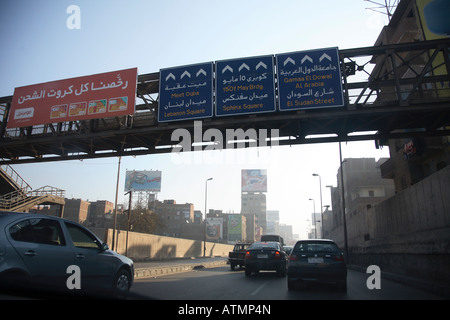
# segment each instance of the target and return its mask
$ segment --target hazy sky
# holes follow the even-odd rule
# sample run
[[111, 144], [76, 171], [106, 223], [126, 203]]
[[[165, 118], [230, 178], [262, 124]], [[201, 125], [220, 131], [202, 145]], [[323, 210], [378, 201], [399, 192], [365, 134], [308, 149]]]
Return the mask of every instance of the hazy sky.
[[[48, 1], [2, 0], [0, 4], [0, 38], [3, 44], [0, 53], [0, 96], [12, 95], [15, 87], [136, 67], [139, 74], [158, 72], [162, 68], [229, 59], [323, 48], [336, 46], [342, 49], [372, 46], [378, 36], [386, 18], [367, 9], [370, 5], [362, 0], [325, 0], [309, 1], [291, 0], [269, 1], [264, 0], [186, 1], [167, 0], [161, 1], [113, 0], [79, 1]], [[336, 176], [339, 165], [338, 143], [286, 147], [231, 150], [185, 154], [181, 156], [170, 154], [122, 158], [119, 190], [119, 203], [124, 202], [125, 170], [162, 170], [162, 189], [157, 199], [175, 199], [178, 203], [193, 202], [196, 209], [204, 211], [205, 179], [212, 177], [213, 181], [208, 183], [208, 208], [240, 213], [240, 195], [241, 169], [267, 169], [268, 177], [267, 210], [280, 210], [281, 222], [294, 225], [294, 232], [304, 236], [313, 206], [309, 198], [315, 198], [316, 212], [320, 210], [319, 179], [311, 174], [320, 174], [322, 181], [323, 205], [331, 205], [328, 185], [337, 185]], [[35, 188], [50, 185], [66, 190], [66, 196], [92, 200], [108, 200], [114, 203], [118, 163], [117, 157], [107, 159], [16, 165], [12, 166]], [[373, 141], [343, 144], [343, 157], [388, 157], [388, 149], [376, 150]], [[66, 22], [72, 16], [66, 10], [72, 4], [80, 8], [80, 29], [68, 29]]]

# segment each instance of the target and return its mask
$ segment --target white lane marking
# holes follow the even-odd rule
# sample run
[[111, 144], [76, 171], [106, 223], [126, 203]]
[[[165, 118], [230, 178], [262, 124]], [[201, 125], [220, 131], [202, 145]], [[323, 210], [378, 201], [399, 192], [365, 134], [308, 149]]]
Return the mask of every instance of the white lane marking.
[[263, 289], [267, 284], [269, 282], [264, 282], [264, 283], [254, 290], [251, 294], [253, 296], [259, 293], [259, 291]]

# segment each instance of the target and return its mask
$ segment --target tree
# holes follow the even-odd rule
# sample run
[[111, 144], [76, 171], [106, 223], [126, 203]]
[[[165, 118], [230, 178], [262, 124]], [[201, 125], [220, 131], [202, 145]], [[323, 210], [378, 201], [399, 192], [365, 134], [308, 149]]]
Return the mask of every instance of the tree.
[[[144, 207], [138, 203], [133, 208], [131, 211], [130, 220], [130, 231], [144, 233], [154, 233], [161, 225], [158, 215], [153, 212], [153, 211], [149, 209]], [[126, 230], [127, 221], [124, 221], [120, 224], [123, 226], [123, 230]], [[124, 214], [124, 220], [128, 219], [128, 213]]]

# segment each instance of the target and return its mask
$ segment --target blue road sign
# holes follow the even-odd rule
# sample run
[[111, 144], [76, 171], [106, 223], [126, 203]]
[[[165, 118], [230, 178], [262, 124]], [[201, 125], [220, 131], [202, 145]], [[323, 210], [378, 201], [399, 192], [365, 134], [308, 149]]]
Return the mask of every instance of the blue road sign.
[[163, 69], [160, 70], [159, 104], [158, 111], [158, 122], [164, 122], [186, 120], [212, 117], [213, 113], [213, 62]]
[[216, 63], [216, 116], [222, 116], [244, 114], [267, 112], [272, 112], [276, 110], [275, 90], [274, 79], [274, 60], [273, 56], [262, 56], [257, 57], [218, 61]]
[[339, 107], [344, 105], [341, 74], [338, 48], [327, 48], [315, 50], [290, 53], [276, 55], [278, 83], [278, 93], [279, 109], [283, 111], [318, 108], [335, 107]]

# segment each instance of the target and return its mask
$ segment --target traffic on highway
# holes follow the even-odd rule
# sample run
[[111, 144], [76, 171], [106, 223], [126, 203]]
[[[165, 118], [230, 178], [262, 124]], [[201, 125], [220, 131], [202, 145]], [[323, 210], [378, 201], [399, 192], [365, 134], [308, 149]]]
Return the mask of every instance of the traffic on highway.
[[[326, 299], [337, 300], [420, 299], [442, 299], [435, 295], [381, 278], [377, 273], [348, 270], [341, 249], [331, 240], [318, 239], [297, 241], [288, 255], [280, 242], [271, 241], [235, 246], [235, 250], [244, 250], [243, 262], [237, 263], [230, 251], [228, 259], [224, 257], [208, 258], [222, 263], [214, 267], [204, 267], [205, 258], [200, 262], [185, 260], [186, 264], [196, 264], [196, 267], [155, 276], [134, 278], [134, 261], [112, 251], [94, 235], [84, 228], [59, 218], [19, 213], [4, 213], [0, 214], [1, 231], [0, 238], [0, 280], [1, 287], [0, 298], [50, 299], [69, 298], [98, 298], [138, 300], [231, 300], [235, 301], [256, 300], [295, 300]], [[226, 312], [250, 311], [247, 307], [236, 309], [227, 307]], [[270, 313], [270, 304], [265, 304], [265, 311]], [[188, 313], [191, 309], [186, 305], [182, 312]]]

